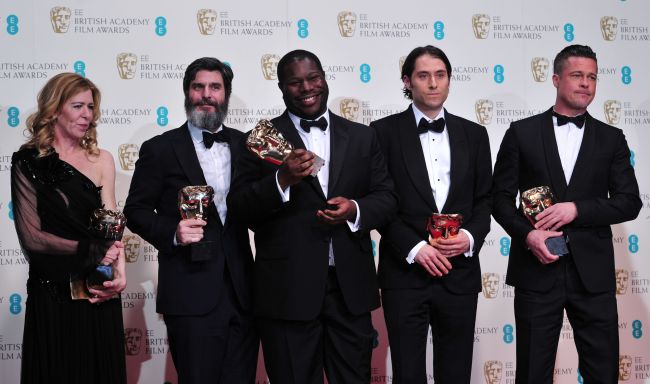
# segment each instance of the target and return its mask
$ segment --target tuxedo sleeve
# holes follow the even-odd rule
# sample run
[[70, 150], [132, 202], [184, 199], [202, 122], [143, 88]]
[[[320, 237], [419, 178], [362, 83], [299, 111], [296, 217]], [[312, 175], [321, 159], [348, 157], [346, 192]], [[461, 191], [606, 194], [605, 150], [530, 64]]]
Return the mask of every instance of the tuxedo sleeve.
[[171, 149], [165, 150], [160, 142], [145, 141], [142, 145], [131, 182], [129, 193], [125, 203], [124, 212], [127, 218], [127, 225], [131, 231], [139, 235], [161, 252], [171, 252], [178, 222], [176, 218], [160, 215], [157, 211], [159, 206], [164, 185], [165, 170], [163, 156], [169, 156]]
[[385, 159], [378, 141], [377, 136], [374, 130], [370, 130], [371, 135], [370, 170], [370, 180], [369, 193], [362, 197], [355, 199], [358, 205], [360, 213], [360, 230], [369, 230], [378, 228], [385, 225], [393, 220], [397, 211], [397, 199], [394, 189], [393, 182], [388, 172]]
[[[390, 254], [396, 255], [403, 262], [407, 263], [407, 258], [412, 249], [421, 242], [427, 240], [425, 234], [424, 228], [419, 232], [404, 222], [398, 214], [385, 224], [377, 229], [383, 241], [387, 241], [394, 250], [398, 251]], [[391, 152], [389, 149], [393, 139], [390, 135], [390, 129], [398, 129], [373, 120], [369, 125], [376, 133], [379, 145], [386, 162], [390, 163]]]
[[639, 195], [639, 189], [635, 173], [630, 161], [630, 151], [624, 135], [620, 130], [616, 130], [615, 142], [608, 179], [608, 188], [609, 196], [605, 198], [597, 198], [575, 201], [578, 215], [572, 224], [576, 226], [598, 226], [615, 224], [635, 219], [638, 215], [642, 206], [642, 202]]
[[515, 237], [524, 241], [529, 232], [533, 230], [533, 226], [517, 210], [516, 200], [519, 190], [519, 174], [526, 170], [520, 170], [520, 149], [518, 138], [512, 124], [505, 134], [499, 150], [494, 168], [492, 195], [493, 197], [493, 215], [496, 220], [511, 237]]
[[481, 126], [478, 132], [480, 132], [476, 149], [477, 153], [475, 164], [471, 164], [475, 169], [474, 189], [472, 193], [473, 197], [472, 212], [471, 219], [462, 225], [462, 228], [470, 232], [474, 240], [474, 247], [473, 252], [476, 253], [480, 251], [484, 240], [490, 230], [492, 202], [491, 192], [492, 184], [492, 164], [489, 140], [486, 128]]
[[271, 215], [281, 210], [285, 204], [279, 191], [276, 179], [276, 172], [278, 167], [267, 163], [257, 157], [245, 147], [246, 139], [239, 142], [241, 154], [235, 166], [234, 176], [227, 199], [228, 210], [233, 217], [255, 230], [256, 224], [264, 221]]

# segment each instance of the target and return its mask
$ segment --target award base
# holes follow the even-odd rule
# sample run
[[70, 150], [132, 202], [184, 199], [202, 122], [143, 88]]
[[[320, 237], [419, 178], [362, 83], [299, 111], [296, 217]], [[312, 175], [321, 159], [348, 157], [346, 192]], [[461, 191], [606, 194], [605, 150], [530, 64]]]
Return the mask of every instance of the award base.
[[215, 254], [216, 250], [214, 249], [215, 243], [214, 241], [202, 241], [197, 243], [193, 243], [190, 245], [191, 249], [191, 256], [190, 258], [192, 262], [205, 261], [212, 259], [214, 254]]
[[90, 288], [98, 290], [101, 290], [105, 288], [103, 285], [104, 282], [113, 280], [113, 268], [109, 265], [99, 265], [88, 274], [85, 279], [75, 279], [70, 281], [71, 298], [74, 300], [87, 299], [91, 297], [91, 296], [88, 290]]
[[551, 237], [546, 239], [545, 242], [547, 248], [551, 254], [559, 256], [567, 255], [569, 252], [564, 236], [558, 236], [556, 237]]

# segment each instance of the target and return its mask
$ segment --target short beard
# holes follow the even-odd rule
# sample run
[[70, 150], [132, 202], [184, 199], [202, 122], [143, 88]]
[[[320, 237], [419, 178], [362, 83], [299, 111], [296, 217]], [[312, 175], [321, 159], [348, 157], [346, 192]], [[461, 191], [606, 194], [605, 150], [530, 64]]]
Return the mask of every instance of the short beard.
[[[214, 132], [221, 126], [227, 115], [228, 111], [228, 101], [227, 99], [221, 104], [211, 101], [202, 101], [193, 105], [187, 96], [185, 99], [185, 109], [188, 121], [194, 126], [201, 129], [205, 129], [209, 131]], [[205, 105], [210, 105], [216, 108], [214, 112], [206, 112], [198, 110], [197, 107]]]

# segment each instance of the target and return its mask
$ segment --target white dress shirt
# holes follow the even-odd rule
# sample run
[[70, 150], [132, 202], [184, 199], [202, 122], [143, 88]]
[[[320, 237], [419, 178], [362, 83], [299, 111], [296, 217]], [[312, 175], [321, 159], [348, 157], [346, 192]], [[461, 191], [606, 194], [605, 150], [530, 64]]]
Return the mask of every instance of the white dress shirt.
[[[441, 211], [447, 199], [450, 185], [451, 152], [447, 125], [441, 133], [428, 131], [419, 135], [420, 142], [423, 152], [432, 193], [438, 210]], [[420, 241], [409, 253], [406, 259], [409, 264], [413, 263], [416, 255], [423, 246], [427, 244], [425, 241]], [[416, 125], [424, 117], [429, 123], [431, 120], [412, 103], [412, 107], [415, 117]], [[473, 254], [474, 239], [470, 232], [461, 228], [461, 229], [468, 237], [470, 241], [469, 250], [463, 254], [467, 257], [471, 257]], [[444, 107], [439, 113], [434, 120], [444, 118]]]
[[564, 173], [567, 185], [569, 184], [575, 164], [577, 159], [584, 133], [584, 128], [579, 128], [572, 122], [559, 126], [557, 124], [557, 119], [554, 115], [553, 118], [554, 131], [559, 155]]
[[[318, 172], [317, 177], [325, 197], [329, 198], [328, 194], [330, 151], [330, 134], [331, 130], [330, 125], [329, 111], [326, 111], [323, 115], [313, 120], [317, 120], [324, 116], [328, 125], [326, 130], [322, 130], [315, 127], [311, 127], [310, 132], [305, 132], [300, 126], [300, 121], [302, 119], [288, 111], [288, 115], [305, 146], [307, 150], [312, 152], [324, 160], [324, 164]], [[350, 200], [355, 204], [357, 213], [354, 223], [347, 221], [348, 226], [352, 232], [358, 231], [360, 223], [360, 212], [358, 204], [355, 200]], [[276, 174], [276, 182], [278, 190], [282, 197], [283, 202], [288, 202], [290, 199], [290, 185], [284, 192], [279, 184], [277, 171]], [[335, 266], [332, 243], [330, 241], [329, 254], [329, 266]]]
[[[198, 128], [188, 122], [188, 127], [200, 165], [207, 183], [214, 189], [214, 202], [223, 225], [225, 223], [227, 212], [226, 198], [228, 194], [231, 182], [231, 154], [229, 144], [215, 141], [210, 149], [206, 148], [203, 142], [202, 131], [210, 132], [209, 131]], [[224, 126], [220, 126], [214, 133], [221, 131]]]

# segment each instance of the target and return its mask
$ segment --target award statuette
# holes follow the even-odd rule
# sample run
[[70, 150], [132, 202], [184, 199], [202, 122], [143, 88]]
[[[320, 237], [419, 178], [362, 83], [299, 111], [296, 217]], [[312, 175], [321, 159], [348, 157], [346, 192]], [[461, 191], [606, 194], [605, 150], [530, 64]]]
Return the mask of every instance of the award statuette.
[[[100, 208], [94, 210], [90, 219], [90, 232], [97, 238], [109, 241], [114, 241], [121, 240], [126, 224], [126, 218], [122, 212]], [[103, 283], [114, 279], [113, 270], [112, 265], [98, 265], [88, 273], [84, 279], [78, 279], [72, 280], [70, 284], [72, 299], [86, 299], [90, 297], [88, 288], [99, 290], [104, 289]]]
[[[286, 140], [280, 132], [274, 126], [269, 120], [261, 119], [251, 131], [247, 139], [246, 144], [248, 149], [262, 159], [276, 165], [281, 165], [289, 154], [294, 148], [292, 144]], [[324, 163], [323, 159], [315, 155], [312, 176], [316, 176]]]
[[[521, 206], [524, 214], [533, 225], [536, 223], [536, 218], [538, 214], [555, 203], [553, 194], [548, 186], [542, 186], [538, 187], [532, 188], [521, 193]], [[565, 255], [569, 253], [565, 238], [561, 236], [546, 238], [545, 243], [550, 253], [559, 256]]]
[[461, 214], [446, 214], [434, 213], [429, 217], [426, 228], [429, 235], [429, 243], [433, 243], [436, 239], [441, 238], [446, 239], [458, 235], [462, 223], [463, 217]]
[[[212, 187], [208, 185], [202, 185], [200, 186], [186, 186], [179, 190], [178, 197], [178, 202], [180, 214], [183, 219], [200, 219], [207, 222], [209, 214], [210, 205], [214, 196], [214, 191]], [[203, 241], [191, 244], [191, 261], [205, 261], [211, 259], [213, 254], [213, 241]]]

